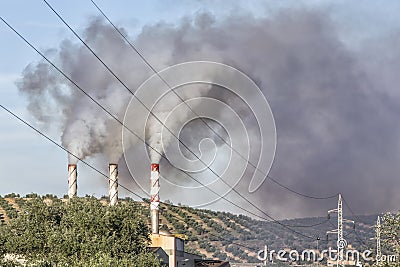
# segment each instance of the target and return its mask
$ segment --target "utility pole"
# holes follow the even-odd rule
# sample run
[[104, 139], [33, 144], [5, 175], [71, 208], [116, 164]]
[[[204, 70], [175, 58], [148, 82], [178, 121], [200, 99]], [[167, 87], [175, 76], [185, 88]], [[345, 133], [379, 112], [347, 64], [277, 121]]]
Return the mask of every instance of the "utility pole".
[[378, 215], [376, 225], [376, 254], [377, 264], [380, 265], [381, 253], [381, 241], [380, 243], [381, 229], [380, 218]]
[[337, 214], [338, 212], [338, 220], [337, 224], [338, 224], [337, 243], [338, 249], [339, 261], [337, 265], [345, 266], [343, 264], [344, 257], [345, 241], [343, 238], [343, 214], [342, 199], [341, 194], [339, 194], [338, 203]]
[[318, 234], [316, 241], [316, 248], [317, 252], [316, 250], [317, 260], [317, 266], [319, 266], [319, 256], [320, 258], [319, 251], [319, 243], [320, 237]]
[[337, 229], [332, 230], [326, 232], [328, 239], [328, 234], [337, 234], [337, 246], [338, 250], [337, 267], [344, 267], [344, 250], [347, 246], [347, 242], [346, 241], [343, 237], [343, 222], [352, 222], [354, 227], [354, 221], [343, 219], [343, 207], [342, 198], [341, 194], [339, 194], [337, 208], [332, 210], [328, 210], [328, 219], [330, 219], [330, 214], [332, 213], [336, 213], [338, 214], [337, 219]]

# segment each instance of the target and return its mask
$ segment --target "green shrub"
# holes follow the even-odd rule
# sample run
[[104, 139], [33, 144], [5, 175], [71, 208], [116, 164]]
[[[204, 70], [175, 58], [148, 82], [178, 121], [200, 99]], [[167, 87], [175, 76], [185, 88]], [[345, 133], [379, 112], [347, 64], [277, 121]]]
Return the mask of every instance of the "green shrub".
[[159, 262], [154, 255], [146, 251], [149, 240], [147, 224], [142, 220], [138, 207], [133, 203], [124, 203], [111, 207], [102, 205], [98, 200], [89, 197], [84, 199], [78, 198], [72, 199], [66, 205], [57, 200], [50, 205], [46, 205], [40, 198], [30, 200], [25, 203], [24, 212], [17, 218], [11, 221], [9, 225], [0, 226], [0, 256], [9, 253], [19, 255], [23, 255], [28, 262], [40, 266], [159, 266]]

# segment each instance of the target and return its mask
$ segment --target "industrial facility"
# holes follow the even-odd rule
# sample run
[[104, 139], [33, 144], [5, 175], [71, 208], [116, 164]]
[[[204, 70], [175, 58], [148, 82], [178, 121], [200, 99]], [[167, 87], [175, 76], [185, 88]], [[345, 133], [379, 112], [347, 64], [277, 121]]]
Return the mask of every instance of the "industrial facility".
[[[185, 252], [185, 241], [182, 237], [164, 231], [160, 231], [159, 213], [160, 197], [160, 173], [159, 164], [155, 163], [150, 164], [150, 215], [151, 229], [149, 250], [157, 255], [157, 257], [162, 261], [163, 266], [174, 267], [178, 267], [182, 266], [189, 267], [203, 266], [224, 267], [230, 267], [229, 263], [230, 262], [210, 259], [204, 259], [200, 256], [195, 254]], [[114, 163], [110, 163], [108, 167], [109, 173], [109, 194], [109, 205], [113, 206], [118, 204], [118, 164]], [[78, 177], [76, 164], [68, 164], [68, 197], [72, 198], [77, 196], [77, 179]]]

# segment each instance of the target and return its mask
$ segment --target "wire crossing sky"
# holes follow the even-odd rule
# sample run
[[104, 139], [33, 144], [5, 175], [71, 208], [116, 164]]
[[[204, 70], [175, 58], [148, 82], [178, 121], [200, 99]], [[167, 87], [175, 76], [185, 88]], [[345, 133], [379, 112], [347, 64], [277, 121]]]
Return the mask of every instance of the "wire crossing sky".
[[[399, 41], [399, 19], [394, 12], [400, 8], [395, 1], [383, 4], [373, 3], [360, 6], [357, 2], [309, 1], [303, 3], [296, 1], [238, 3], [228, 8], [221, 3], [215, 5], [210, 2], [188, 2], [172, 10], [171, 3], [158, 3], [150, 1], [143, 5], [117, 1], [111, 5], [104, 1], [95, 1], [115, 24], [122, 29], [155, 68], [160, 69], [173, 64], [193, 60], [212, 60], [231, 64], [248, 74], [258, 84], [270, 103], [276, 121], [278, 138], [276, 157], [270, 175], [276, 183], [266, 182], [253, 194], [246, 192], [245, 181], [235, 188], [258, 206], [268, 203], [264, 210], [270, 211], [274, 217], [300, 217], [318, 215], [330, 205], [329, 201], [310, 199], [300, 196], [330, 196], [342, 191], [356, 214], [383, 212], [396, 209], [400, 202], [395, 190], [399, 186], [398, 171], [399, 130], [395, 123], [399, 111], [396, 68], [398, 69], [400, 55], [396, 48]], [[30, 192], [64, 194], [66, 186], [66, 157], [38, 138], [28, 133], [19, 125], [0, 114], [0, 147], [3, 157], [0, 166], [2, 177], [2, 195], [11, 192], [25, 194]], [[3, 4], [0, 15], [17, 28], [31, 41], [78, 81], [93, 85], [89, 79], [84, 80], [71, 71], [80, 64], [89, 78], [102, 75], [94, 61], [85, 61], [87, 56], [76, 57], [80, 44], [41, 1], [29, 2], [10, 1]], [[62, 116], [50, 123], [44, 123], [66, 107], [64, 101], [60, 102], [46, 90], [41, 112], [32, 111], [32, 99], [20, 80], [42, 60], [5, 27], [0, 27], [2, 42], [0, 73], [0, 98], [3, 103], [57, 140], [61, 140], [59, 130], [63, 122]], [[122, 42], [111, 26], [98, 18], [99, 13], [90, 1], [77, 2], [78, 10], [57, 1], [49, 1], [78, 32], [98, 48], [97, 39], [111, 49], [98, 51], [113, 67], [123, 53], [125, 56], [117, 75], [123, 78], [137, 76], [137, 81], [130, 80], [134, 89], [152, 73], [143, 71], [145, 64], [128, 49], [118, 50]], [[107, 185], [82, 166], [80, 170], [79, 194], [93, 194], [100, 196], [106, 194]], [[184, 203], [192, 197], [182, 194], [177, 195], [173, 190], [161, 193], [162, 198]], [[106, 170], [108, 160], [101, 155], [93, 155], [86, 159], [100, 169]], [[218, 97], [226, 100], [236, 108], [242, 109], [235, 99], [222, 93]], [[180, 174], [166, 167], [165, 174], [180, 179]], [[223, 210], [224, 204], [220, 200], [210, 207]], [[201, 126], [194, 124], [187, 129], [189, 135]], [[125, 182], [131, 181], [127, 171], [121, 172]], [[380, 195], [376, 202], [367, 197], [371, 194]], [[246, 204], [232, 193], [230, 197], [239, 203]], [[44, 162], [50, 163], [44, 173], [40, 167]], [[251, 117], [246, 117], [250, 130], [253, 124]], [[137, 193], [144, 193], [136, 186]], [[100, 91], [94, 96], [102, 97]]]

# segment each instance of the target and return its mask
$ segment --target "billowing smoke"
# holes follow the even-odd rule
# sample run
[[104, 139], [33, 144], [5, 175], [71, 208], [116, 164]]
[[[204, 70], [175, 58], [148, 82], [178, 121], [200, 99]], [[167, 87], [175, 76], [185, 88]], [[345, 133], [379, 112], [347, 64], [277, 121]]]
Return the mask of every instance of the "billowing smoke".
[[[39, 123], [47, 127], [55, 127], [60, 131], [62, 144], [77, 157], [69, 155], [69, 160], [72, 164], [77, 162], [76, 157], [83, 159], [98, 154], [105, 154], [111, 162], [117, 162], [122, 155], [121, 132], [121, 125], [94, 103], [59, 73], [46, 63], [41, 62], [36, 64], [30, 64], [23, 72], [23, 78], [17, 84], [21, 92], [27, 96], [29, 101], [28, 109]], [[69, 40], [63, 40], [58, 49], [49, 50], [48, 55], [54, 63], [62, 69], [64, 73], [108, 110], [114, 116], [122, 120], [124, 110], [131, 96], [129, 92], [125, 91], [82, 45], [73, 43]], [[130, 52], [111, 28], [107, 27], [99, 20], [93, 20], [85, 30], [84, 35], [86, 40], [113, 68], [117, 69], [120, 76], [130, 86], [137, 86], [136, 82], [138, 82], [146, 76], [141, 68], [131, 63], [123, 54]]]
[[[61, 139], [63, 146], [73, 153], [69, 158], [70, 163], [77, 163], [77, 157], [82, 159], [99, 154], [106, 154], [111, 162], [117, 162], [121, 156], [123, 151], [121, 139], [121, 125], [94, 103], [77, 88], [48, 64], [43, 61], [38, 63], [28, 65], [23, 72], [23, 79], [17, 83], [19, 90], [27, 96], [29, 101], [28, 110], [43, 127], [57, 127], [61, 133]], [[58, 49], [50, 49], [47, 54], [54, 63], [62, 69], [65, 74], [121, 121], [132, 94], [104, 68], [90, 52], [81, 44], [73, 43], [68, 39], [62, 41]], [[135, 56], [131, 57], [126, 55], [134, 55], [131, 49], [120, 37], [111, 26], [105, 24], [100, 18], [91, 20], [83, 35], [85, 40], [118, 76], [131, 91], [135, 91], [137, 87], [153, 73], [142, 64]], [[161, 141], [162, 124], [169, 113], [182, 100], [172, 93], [163, 98], [158, 104], [153, 107], [147, 125], [146, 140], [150, 146], [149, 153], [152, 162], [158, 163], [163, 153]], [[173, 62], [173, 54], [167, 53], [163, 57], [161, 50], [156, 60], [151, 61], [164, 68]], [[210, 86], [200, 86], [199, 90], [193, 90], [182, 95], [186, 100], [203, 94]], [[177, 115], [172, 118], [176, 124], [185, 119], [186, 113]], [[139, 140], [132, 135], [131, 144], [133, 145]], [[142, 129], [131, 129], [137, 134], [141, 135]], [[168, 145], [168, 139], [164, 139], [163, 146]]]
[[[276, 120], [278, 139], [276, 158], [270, 174], [283, 183], [303, 193], [323, 196], [341, 192], [357, 212], [369, 213], [399, 208], [400, 201], [398, 172], [400, 174], [399, 132], [398, 121], [400, 110], [394, 101], [397, 96], [399, 55], [395, 39], [370, 40], [368, 47], [362, 47], [356, 51], [349, 49], [339, 36], [336, 28], [324, 11], [296, 10], [284, 10], [273, 16], [256, 18], [251, 15], [234, 15], [218, 19], [207, 13], [184, 19], [176, 25], [161, 23], [145, 26], [137, 36], [131, 36], [133, 41], [158, 71], [172, 64], [193, 60], [207, 60], [227, 63], [241, 70], [256, 81], [269, 101]], [[28, 110], [43, 126], [59, 129], [62, 143], [81, 158], [106, 153], [113, 162], [121, 156], [121, 127], [44, 62], [27, 65], [18, 87], [29, 99]], [[121, 120], [131, 96], [82, 45], [65, 39], [58, 48], [49, 50], [48, 55], [75, 81]], [[152, 74], [110, 26], [100, 19], [93, 19], [83, 32], [84, 38], [128, 86], [134, 90]], [[266, 202], [273, 215], [290, 217], [324, 214], [335, 202], [307, 201], [267, 181], [255, 194], [246, 194], [250, 174], [253, 170], [249, 167], [237, 188], [258, 204]], [[257, 125], [248, 108], [235, 97], [214, 86], [187, 96], [200, 95], [216, 96], [229, 103], [245, 121], [251, 135], [257, 136]], [[150, 116], [146, 137], [150, 144], [161, 153], [160, 136], [162, 125]], [[193, 122], [194, 131], [182, 131], [181, 138], [190, 141], [212, 134], [198, 122]], [[170, 100], [165, 101], [153, 111], [161, 120], [165, 119], [164, 114], [179, 101], [172, 95]], [[197, 196], [180, 194], [177, 200], [172, 192], [162, 192], [163, 197], [189, 204]], [[164, 173], [179, 178], [183, 176], [173, 168], [163, 168]], [[150, 151], [151, 161], [160, 162], [160, 155]], [[390, 53], [390, 65], [379, 59]], [[132, 138], [132, 147], [143, 144]], [[257, 138], [251, 143], [257, 153]], [[181, 118], [176, 118], [177, 125], [187, 115], [183, 113]], [[205, 171], [202, 177], [209, 177], [210, 173]], [[188, 144], [195, 150], [198, 144]], [[222, 207], [226, 208], [226, 202], [220, 201]]]
[[[190, 106], [187, 102], [183, 112], [172, 112], [177, 105], [182, 104], [182, 100], [185, 101], [207, 94], [212, 87], [208, 85], [197, 85], [190, 89], [192, 90], [187, 90], [183, 93], [179, 90], [172, 92], [172, 91], [166, 95], [160, 98], [158, 102], [154, 106], [146, 124], [146, 140], [148, 141], [149, 149], [148, 149], [151, 162], [154, 163], [159, 163], [164, 152], [164, 149], [167, 148], [172, 139], [179, 136], [179, 132], [175, 128], [182, 126], [188, 115], [192, 112], [196, 105], [191, 104]], [[169, 85], [163, 84], [168, 88]], [[166, 122], [168, 118], [168, 124]]]

